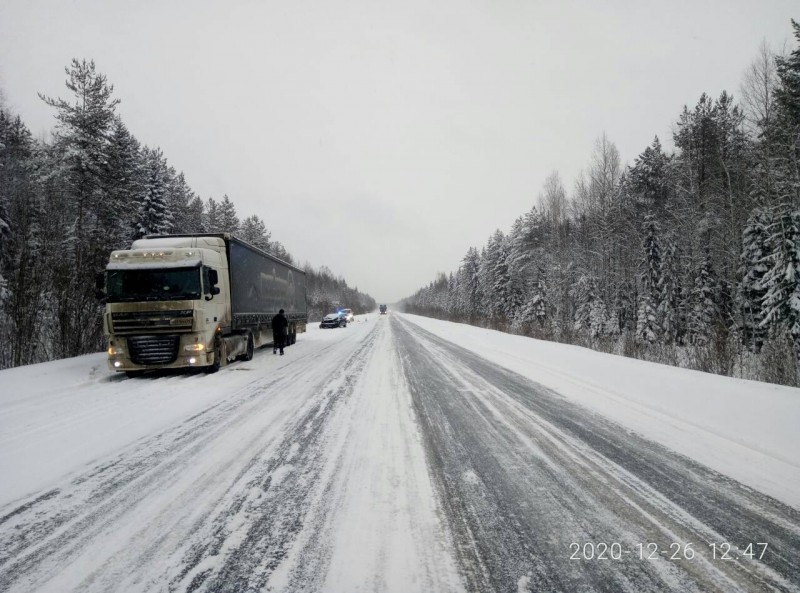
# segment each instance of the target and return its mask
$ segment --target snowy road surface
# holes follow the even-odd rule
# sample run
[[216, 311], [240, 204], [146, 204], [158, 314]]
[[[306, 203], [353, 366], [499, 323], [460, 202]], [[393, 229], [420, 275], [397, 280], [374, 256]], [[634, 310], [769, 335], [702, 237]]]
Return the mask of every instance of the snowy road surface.
[[251, 362], [230, 364], [214, 376], [184, 375], [130, 379], [105, 373], [102, 354], [0, 373], [5, 392], [0, 401], [0, 591], [231, 591], [433, 592], [438, 591], [677, 591], [800, 591], [800, 511], [675, 452], [529, 379], [415, 325], [411, 317], [372, 317], [343, 329], [310, 331], [281, 358], [261, 350]]

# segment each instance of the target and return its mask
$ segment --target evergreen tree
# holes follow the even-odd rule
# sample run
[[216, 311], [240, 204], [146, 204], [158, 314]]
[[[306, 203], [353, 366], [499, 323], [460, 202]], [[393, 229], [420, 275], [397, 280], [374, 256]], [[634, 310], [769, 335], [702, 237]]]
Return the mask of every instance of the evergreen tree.
[[592, 304], [597, 296], [597, 288], [596, 281], [590, 276], [582, 274], [578, 279], [575, 288], [574, 295], [576, 307], [574, 321], [574, 330], [581, 332], [589, 332], [591, 325], [591, 316]]
[[775, 90], [775, 95], [777, 110], [778, 141], [782, 148], [777, 167], [779, 171], [779, 193], [785, 200], [787, 196], [796, 207], [800, 207], [800, 23], [791, 20], [793, 32], [797, 45], [788, 57], [777, 57], [777, 73], [780, 83]]
[[653, 215], [649, 214], [645, 219], [644, 224], [645, 237], [643, 242], [644, 258], [642, 277], [643, 291], [648, 292], [657, 307], [660, 300], [659, 295], [662, 284], [662, 259], [658, 225]]
[[508, 318], [515, 318], [523, 307], [530, 291], [531, 275], [531, 267], [533, 256], [533, 246], [531, 240], [530, 217], [520, 217], [515, 222], [507, 239], [507, 265], [508, 283], [506, 287], [507, 293], [506, 314]]
[[775, 99], [782, 109], [784, 115], [792, 126], [800, 126], [800, 23], [792, 19], [791, 23], [797, 46], [788, 56], [776, 58], [777, 73], [781, 83], [775, 91]]
[[144, 189], [144, 180], [145, 160], [142, 154], [139, 143], [129, 131], [119, 116], [115, 116], [109, 140], [106, 174], [106, 199], [102, 206], [103, 228], [108, 237], [104, 243], [109, 250], [123, 248], [135, 234], [134, 226]]
[[463, 274], [464, 278], [463, 291], [463, 301], [462, 308], [466, 317], [470, 320], [471, 323], [475, 323], [478, 317], [480, 304], [483, 300], [481, 281], [480, 277], [481, 263], [481, 257], [475, 247], [470, 247], [462, 260]]
[[637, 318], [634, 290], [626, 281], [616, 287], [613, 304], [614, 304], [614, 318], [612, 321], [615, 325], [611, 333], [614, 335], [622, 334], [635, 329], [635, 321]]
[[760, 351], [766, 333], [762, 323], [764, 319], [764, 300], [767, 293], [763, 283], [765, 274], [768, 270], [768, 228], [770, 223], [768, 212], [763, 209], [758, 209], [753, 212], [743, 233], [739, 273], [741, 278], [737, 293], [737, 302], [740, 319], [740, 327], [744, 343], [755, 352]]
[[511, 307], [510, 294], [510, 277], [508, 271], [508, 249], [505, 235], [498, 229], [490, 238], [485, 249], [485, 254], [481, 259], [481, 271], [480, 276], [484, 301], [483, 305], [490, 318], [496, 325], [508, 319], [508, 313]]
[[652, 144], [645, 149], [635, 160], [633, 167], [629, 168], [626, 177], [625, 184], [628, 190], [635, 199], [639, 211], [662, 211], [666, 206], [669, 188], [668, 177], [669, 159], [663, 151], [660, 141], [656, 135]]
[[652, 343], [658, 341], [661, 337], [661, 324], [659, 320], [659, 312], [662, 307], [662, 257], [658, 226], [653, 215], [648, 213], [643, 224], [645, 236], [643, 242], [644, 255], [641, 276], [642, 289], [640, 293], [640, 301], [637, 316], [637, 335], [643, 342]]
[[221, 232], [231, 233], [236, 234], [239, 230], [239, 220], [236, 214], [235, 207], [229, 198], [226, 193], [218, 207], [217, 216], [217, 223]]
[[277, 241], [271, 241], [269, 244], [269, 252], [276, 257], [288, 263], [293, 263], [293, 258], [289, 252], [286, 249], [281, 242]]
[[172, 216], [167, 203], [167, 168], [161, 150], [157, 149], [145, 149], [146, 161], [144, 195], [140, 206], [137, 224], [137, 236], [142, 237], [153, 234], [168, 234], [172, 227]]
[[0, 107], [0, 305], [8, 298], [8, 284], [5, 276], [11, 271], [11, 244], [12, 236], [11, 227], [10, 208], [12, 177], [9, 173], [10, 169], [16, 164], [12, 159], [9, 148], [9, 140], [11, 125], [4, 110]]
[[239, 235], [243, 240], [257, 247], [266, 251], [270, 251], [270, 233], [268, 232], [264, 223], [258, 216], [252, 215], [242, 221], [240, 228]]
[[214, 199], [210, 197], [206, 204], [204, 219], [204, 232], [209, 233], [216, 233], [223, 232], [223, 229], [219, 222], [219, 205]]
[[192, 209], [190, 206], [197, 197], [192, 191], [187, 183], [183, 172], [177, 173], [170, 167], [171, 174], [169, 176], [167, 196], [168, 208], [173, 217], [173, 223], [171, 232], [180, 234], [200, 232], [200, 224], [198, 224], [197, 211]]
[[101, 202], [105, 199], [104, 186], [108, 153], [108, 141], [119, 99], [112, 99], [113, 85], [108, 84], [105, 76], [97, 72], [93, 61], [72, 59], [71, 67], [65, 69], [68, 77], [65, 87], [73, 93], [75, 102], [71, 103], [61, 98], [55, 99], [40, 94], [41, 99], [57, 110], [56, 118], [59, 123], [56, 130], [56, 141], [65, 162], [65, 185], [73, 198], [70, 202], [73, 211], [65, 214], [71, 217], [73, 232], [71, 244], [77, 275], [81, 275], [88, 265], [90, 270], [98, 262], [85, 260], [92, 245], [86, 238], [96, 221], [96, 212]]
[[681, 289], [679, 265], [677, 248], [672, 240], [666, 238], [661, 266], [660, 279], [660, 298], [657, 305], [657, 314], [660, 321], [661, 332], [667, 344], [679, 343], [682, 339], [685, 332], [682, 320], [684, 316], [682, 312], [683, 306], [681, 295]]
[[657, 311], [653, 303], [650, 293], [641, 293], [640, 298], [639, 307], [637, 311], [637, 337], [645, 343], [654, 343], [658, 341], [660, 333], [658, 321]]
[[187, 208], [187, 214], [184, 220], [186, 227], [185, 232], [194, 234], [206, 232], [204, 224], [204, 211], [205, 207], [201, 198], [192, 192], [192, 198]]
[[706, 250], [705, 256], [696, 272], [694, 287], [692, 294], [692, 307], [689, 317], [689, 330], [691, 339], [694, 344], [702, 345], [707, 343], [719, 318], [718, 296], [719, 290], [717, 278], [712, 266], [710, 251]]
[[600, 339], [606, 337], [610, 332], [609, 318], [606, 305], [601, 295], [595, 294], [590, 303], [589, 318], [589, 323], [590, 335], [595, 339]]
[[[19, 117], [11, 117], [0, 109], [0, 329], [5, 338], [0, 345], [0, 367], [13, 366], [36, 362], [36, 346], [42, 327], [43, 312], [42, 301], [47, 291], [51, 290], [52, 282], [49, 276], [52, 269], [43, 245], [44, 238], [41, 226], [44, 215], [39, 196], [40, 186], [37, 176], [40, 156], [39, 150], [28, 129]], [[61, 222], [59, 217], [50, 217]]]
[[106, 242], [97, 240], [106, 235], [103, 207], [106, 196], [106, 180], [110, 133], [119, 99], [112, 99], [113, 87], [107, 83], [105, 76], [96, 72], [94, 62], [74, 59], [67, 70], [66, 88], [72, 93], [74, 102], [39, 95], [47, 104], [56, 109], [56, 149], [63, 162], [59, 172], [61, 188], [67, 197], [59, 214], [67, 221], [67, 230], [62, 249], [63, 257], [59, 259], [53, 272], [53, 291], [60, 295], [55, 316], [58, 325], [57, 350], [59, 356], [72, 356], [97, 349], [103, 343], [101, 326], [98, 322], [100, 308], [94, 296], [92, 276], [102, 269], [108, 255]]
[[793, 208], [788, 199], [780, 209], [767, 229], [768, 237], [767, 242], [768, 254], [766, 258], [769, 267], [764, 275], [761, 283], [765, 291], [763, 299], [764, 315], [759, 325], [776, 329], [787, 329], [794, 339], [797, 358], [800, 360], [800, 210]]

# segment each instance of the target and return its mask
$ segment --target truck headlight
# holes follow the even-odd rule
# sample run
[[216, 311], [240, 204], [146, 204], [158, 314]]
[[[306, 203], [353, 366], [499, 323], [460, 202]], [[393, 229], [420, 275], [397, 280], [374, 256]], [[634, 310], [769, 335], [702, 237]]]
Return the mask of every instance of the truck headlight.
[[108, 355], [111, 356], [119, 355], [124, 354], [124, 349], [118, 346], [110, 346], [108, 349]]
[[197, 344], [191, 344], [184, 346], [184, 350], [190, 352], [200, 352], [204, 350], [205, 348], [204, 344], [200, 343], [195, 343]]

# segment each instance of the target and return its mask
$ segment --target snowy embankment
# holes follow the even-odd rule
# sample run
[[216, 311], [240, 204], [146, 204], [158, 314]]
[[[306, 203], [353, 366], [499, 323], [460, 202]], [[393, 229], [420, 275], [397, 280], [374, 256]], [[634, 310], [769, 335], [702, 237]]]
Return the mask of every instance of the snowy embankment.
[[538, 340], [470, 326], [405, 314], [403, 318], [444, 339], [476, 353], [488, 360], [520, 374], [651, 439], [760, 491], [800, 509], [800, 389], [725, 377], [596, 352], [586, 348]]

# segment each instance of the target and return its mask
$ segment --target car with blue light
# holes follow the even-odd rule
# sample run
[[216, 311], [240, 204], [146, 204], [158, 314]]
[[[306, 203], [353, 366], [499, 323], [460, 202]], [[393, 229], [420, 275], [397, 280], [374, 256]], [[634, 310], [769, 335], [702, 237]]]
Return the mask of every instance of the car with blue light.
[[321, 322], [319, 327], [324, 329], [325, 328], [331, 328], [346, 327], [347, 323], [346, 316], [339, 312], [326, 315]]

